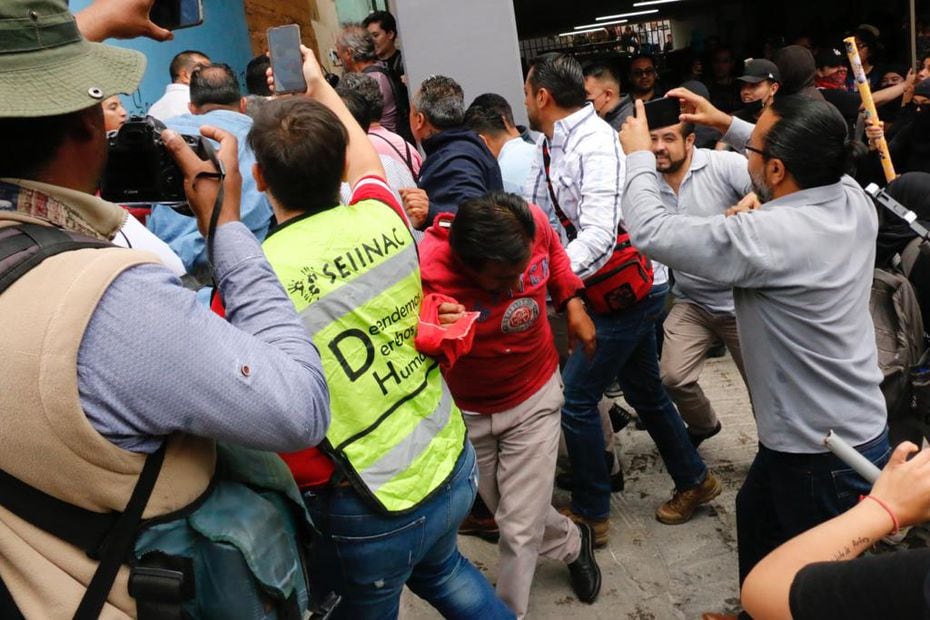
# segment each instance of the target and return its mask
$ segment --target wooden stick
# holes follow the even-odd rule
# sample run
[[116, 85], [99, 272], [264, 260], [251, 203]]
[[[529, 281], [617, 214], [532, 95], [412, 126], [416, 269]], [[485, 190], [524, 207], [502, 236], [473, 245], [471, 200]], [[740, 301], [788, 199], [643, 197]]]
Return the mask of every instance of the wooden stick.
[[[844, 39], [847, 53], [863, 104], [866, 124], [878, 125], [880, 121], [875, 106], [869, 82], [863, 68], [854, 37]], [[883, 134], [877, 145], [886, 181], [890, 182], [896, 175], [890, 155], [887, 142]]]

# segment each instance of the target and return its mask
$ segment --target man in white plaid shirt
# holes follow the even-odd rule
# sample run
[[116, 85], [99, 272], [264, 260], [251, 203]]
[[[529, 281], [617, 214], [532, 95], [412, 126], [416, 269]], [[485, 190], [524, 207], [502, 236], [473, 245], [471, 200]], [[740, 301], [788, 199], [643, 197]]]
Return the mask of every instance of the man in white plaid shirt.
[[[565, 387], [562, 424], [572, 467], [572, 501], [564, 511], [576, 521], [588, 523], [594, 529], [596, 546], [607, 544], [610, 494], [609, 474], [604, 455], [605, 443], [597, 406], [606, 388], [617, 379], [627, 400], [637, 411], [658, 448], [676, 487], [673, 497], [658, 509], [656, 518], [672, 525], [689, 520], [697, 506], [716, 497], [722, 491], [719, 482], [707, 469], [689, 439], [683, 423], [660, 381], [656, 348], [655, 323], [662, 314], [668, 290], [667, 274], [663, 267], [656, 272], [651, 294], [626, 310], [608, 314], [590, 312], [597, 328], [597, 353], [589, 360], [580, 349], [571, 355], [563, 371]], [[526, 105], [531, 127], [543, 134], [538, 145], [539, 153], [524, 190], [525, 199], [549, 211], [561, 211], [578, 232], [566, 247], [574, 272], [584, 279], [592, 276], [608, 261], [616, 243], [618, 227], [622, 225], [621, 203], [625, 160], [616, 132], [586, 103], [582, 66], [571, 56], [553, 52], [534, 58], [525, 85]], [[567, 241], [565, 229], [558, 233]]]

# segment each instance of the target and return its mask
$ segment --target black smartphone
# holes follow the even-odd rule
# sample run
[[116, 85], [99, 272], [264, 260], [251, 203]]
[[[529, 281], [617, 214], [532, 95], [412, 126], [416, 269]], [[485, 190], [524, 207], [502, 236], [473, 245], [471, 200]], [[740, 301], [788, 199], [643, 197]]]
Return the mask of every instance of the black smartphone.
[[150, 19], [158, 26], [171, 30], [176, 30], [201, 25], [203, 21], [203, 0], [155, 0], [150, 11]]
[[300, 50], [301, 40], [299, 27], [295, 24], [285, 26], [269, 28], [267, 32], [267, 36], [270, 59], [275, 81], [275, 94], [280, 94], [304, 92], [308, 89], [303, 73], [303, 58]]
[[644, 104], [647, 122], [650, 130], [653, 130], [677, 124], [681, 121], [679, 120], [680, 112], [680, 104], [678, 98], [663, 97], [649, 101]]

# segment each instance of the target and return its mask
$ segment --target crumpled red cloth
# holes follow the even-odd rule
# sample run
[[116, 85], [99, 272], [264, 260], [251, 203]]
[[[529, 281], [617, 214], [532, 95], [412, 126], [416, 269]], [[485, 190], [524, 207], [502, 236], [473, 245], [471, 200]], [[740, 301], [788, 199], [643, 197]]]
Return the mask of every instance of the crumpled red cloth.
[[466, 312], [462, 318], [452, 324], [440, 325], [438, 320], [439, 306], [443, 303], [458, 303], [454, 298], [440, 294], [426, 294], [422, 302], [417, 333], [415, 339], [415, 346], [418, 351], [437, 360], [444, 371], [453, 367], [458, 358], [469, 353], [472, 347], [476, 330], [474, 325], [481, 312]]

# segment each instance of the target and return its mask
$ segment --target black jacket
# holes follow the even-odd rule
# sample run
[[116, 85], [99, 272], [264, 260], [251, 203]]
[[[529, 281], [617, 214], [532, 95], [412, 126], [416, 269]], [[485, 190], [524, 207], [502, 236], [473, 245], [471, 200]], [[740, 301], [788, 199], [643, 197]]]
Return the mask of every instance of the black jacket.
[[466, 199], [481, 196], [491, 191], [503, 191], [501, 172], [497, 161], [484, 143], [476, 133], [464, 127], [458, 127], [445, 130], [424, 140], [422, 144], [426, 157], [420, 170], [418, 186], [427, 192], [430, 201], [429, 214], [425, 226], [429, 227], [437, 214], [443, 212], [456, 212], [460, 204]]

